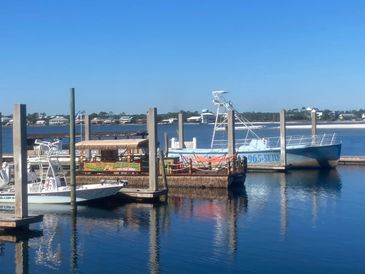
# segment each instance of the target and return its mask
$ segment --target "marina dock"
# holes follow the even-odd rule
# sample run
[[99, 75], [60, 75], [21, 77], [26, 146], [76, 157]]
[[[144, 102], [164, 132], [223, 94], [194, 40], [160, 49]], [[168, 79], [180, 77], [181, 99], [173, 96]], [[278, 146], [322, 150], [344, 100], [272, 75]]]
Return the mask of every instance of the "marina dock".
[[[167, 175], [168, 188], [178, 188], [182, 187], [187, 188], [200, 188], [223, 189], [227, 189], [231, 181], [238, 180], [244, 181], [245, 175], [246, 174], [240, 173], [236, 174], [230, 175]], [[130, 188], [147, 189], [149, 185], [148, 183], [149, 175], [124, 175], [77, 175], [76, 180], [78, 184], [87, 184], [98, 183], [103, 180], [128, 180], [128, 187], [121, 190], [121, 192], [128, 192], [129, 187]], [[163, 176], [158, 176], [158, 184], [159, 188], [163, 188]]]
[[24, 227], [28, 227], [30, 224], [42, 222], [43, 220], [43, 215], [32, 216], [24, 217], [17, 217], [12, 214], [0, 214], [0, 228], [10, 228], [15, 229]]
[[343, 156], [339, 159], [338, 164], [341, 165], [365, 165], [365, 156]]

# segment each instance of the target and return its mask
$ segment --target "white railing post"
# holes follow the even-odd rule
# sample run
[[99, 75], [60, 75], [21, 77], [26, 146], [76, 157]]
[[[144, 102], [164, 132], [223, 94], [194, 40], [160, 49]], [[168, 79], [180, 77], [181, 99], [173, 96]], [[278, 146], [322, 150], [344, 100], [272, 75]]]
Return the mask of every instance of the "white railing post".
[[323, 145], [323, 141], [325, 140], [325, 132], [322, 136], [322, 137], [320, 145]]
[[335, 133], [333, 133], [332, 135], [331, 144], [330, 142], [331, 146], [334, 142], [335, 138]]

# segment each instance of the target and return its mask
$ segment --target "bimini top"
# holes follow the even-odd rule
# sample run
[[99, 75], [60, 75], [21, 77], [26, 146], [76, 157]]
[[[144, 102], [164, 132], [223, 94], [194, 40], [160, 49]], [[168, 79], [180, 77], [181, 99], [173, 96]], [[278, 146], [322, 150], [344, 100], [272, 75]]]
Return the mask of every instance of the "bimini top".
[[105, 150], [122, 148], [131, 149], [135, 149], [144, 148], [148, 147], [148, 139], [119, 139], [113, 140], [115, 139], [111, 140], [95, 140], [83, 141], [76, 144], [76, 149], [101, 149]]

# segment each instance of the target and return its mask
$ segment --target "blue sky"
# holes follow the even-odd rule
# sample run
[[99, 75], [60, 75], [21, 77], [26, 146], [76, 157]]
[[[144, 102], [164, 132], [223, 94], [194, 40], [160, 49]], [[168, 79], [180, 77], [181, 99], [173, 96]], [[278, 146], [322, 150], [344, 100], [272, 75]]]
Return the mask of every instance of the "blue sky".
[[49, 114], [67, 113], [69, 105], [69, 88], [76, 87], [76, 109], [91, 112], [107, 111], [133, 113], [145, 113], [149, 107], [157, 107], [159, 112], [212, 108], [211, 90], [225, 90], [230, 92], [228, 96], [239, 111], [274, 111], [305, 106], [334, 109], [352, 109], [365, 108], [365, 1], [345, 0], [242, 0], [238, 1], [190, 0], [89, 0], [85, 1], [15, 0], [0, 0], [0, 111], [6, 114], [10, 113], [14, 103], [26, 103], [28, 112], [45, 112]]

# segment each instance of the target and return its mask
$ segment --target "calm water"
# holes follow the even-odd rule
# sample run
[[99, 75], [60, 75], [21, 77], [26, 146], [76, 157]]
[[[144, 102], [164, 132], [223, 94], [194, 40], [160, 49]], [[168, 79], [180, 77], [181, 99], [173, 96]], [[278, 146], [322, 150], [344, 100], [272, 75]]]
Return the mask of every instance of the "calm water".
[[33, 230], [43, 230], [43, 235], [17, 244], [7, 243], [0, 244], [0, 265], [1, 273], [15, 273], [16, 264], [27, 267], [29, 273], [235, 273], [365, 273], [365, 222], [364, 218], [365, 206], [365, 185], [362, 179], [365, 174], [365, 169], [356, 167], [340, 167], [335, 171], [303, 171], [291, 172], [286, 175], [275, 173], [251, 173], [247, 176], [245, 189], [233, 194], [226, 191], [194, 190], [187, 190], [171, 193], [166, 204], [144, 204], [132, 203], [126, 204], [121, 201], [115, 201], [103, 206], [91, 207], [83, 206], [79, 208], [79, 213], [76, 223], [70, 216], [68, 207], [57, 207], [31, 208], [32, 213], [45, 213], [43, 224], [31, 226]]
[[[126, 203], [118, 199], [99, 205], [79, 207], [78, 219], [71, 218], [69, 207], [51, 206], [30, 207], [32, 213], [44, 214], [44, 223], [31, 226], [33, 232], [32, 239], [24, 239], [16, 243], [0, 242], [0, 273], [33, 273], [258, 273], [365, 273], [365, 185], [364, 181], [365, 167], [353, 167], [339, 166], [337, 170], [317, 171], [292, 171], [287, 174], [273, 173], [248, 173], [244, 188], [232, 194], [225, 190], [213, 191], [208, 189], [171, 191], [167, 203], [155, 204]], [[344, 130], [341, 134], [344, 138], [344, 151], [365, 155], [361, 140], [365, 134], [359, 130]], [[188, 139], [192, 136], [206, 136], [204, 145], [208, 145], [210, 136], [209, 126], [189, 126], [186, 133]], [[172, 137], [177, 127], [161, 126], [160, 135], [166, 129]], [[11, 146], [7, 140], [4, 147]], [[30, 130], [45, 130], [38, 128]]]

